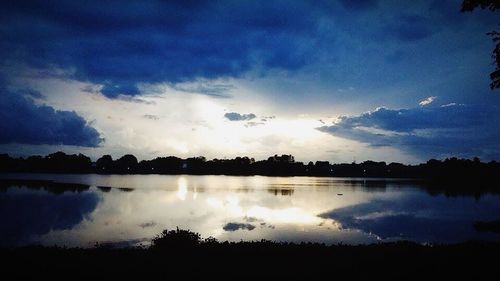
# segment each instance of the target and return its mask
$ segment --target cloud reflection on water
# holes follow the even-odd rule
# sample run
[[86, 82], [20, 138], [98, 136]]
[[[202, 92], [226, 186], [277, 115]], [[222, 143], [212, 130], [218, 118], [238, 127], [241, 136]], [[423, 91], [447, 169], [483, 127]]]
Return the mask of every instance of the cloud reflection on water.
[[31, 190], [24, 188], [19, 189], [10, 189], [0, 194], [0, 246], [14, 246], [37, 242], [36, 237], [52, 231], [66, 230], [74, 227], [87, 217], [97, 206], [99, 202], [99, 198], [95, 192], [84, 192], [80, 193], [70, 192], [59, 194], [55, 194], [42, 190]]
[[[373, 189], [362, 184], [337, 181], [325, 178], [309, 178], [186, 176], [137, 176], [146, 179], [143, 186], [138, 186], [138, 179], [127, 176], [108, 176], [91, 179], [101, 186], [111, 186], [106, 190], [93, 186], [83, 193], [67, 192], [51, 199], [59, 217], [54, 221], [56, 225], [40, 230], [27, 230], [35, 241], [48, 245], [64, 243], [69, 246], [93, 246], [95, 242], [117, 242], [122, 244], [128, 241], [147, 241], [165, 229], [183, 228], [198, 232], [204, 237], [212, 236], [218, 239], [232, 241], [264, 239], [295, 242], [308, 241], [331, 243], [372, 243], [382, 239], [411, 239], [417, 241], [446, 241], [484, 237], [490, 234], [477, 234], [471, 226], [475, 220], [499, 219], [494, 215], [500, 213], [499, 196], [487, 195], [478, 200], [471, 197], [448, 198], [442, 195], [432, 196], [420, 189], [415, 189], [415, 185], [397, 186], [391, 183], [384, 183], [384, 188]], [[24, 206], [27, 199], [10, 187], [6, 192], [0, 194], [0, 200], [19, 200], [20, 204], [12, 203], [9, 210], [1, 209], [2, 220], [12, 227], [13, 221], [4, 218], [22, 208], [28, 213], [36, 213], [35, 209]], [[37, 214], [38, 221], [51, 223], [51, 212]], [[293, 190], [293, 193], [273, 192], [280, 189]], [[123, 192], [115, 187], [128, 187], [131, 192]], [[70, 211], [60, 211], [62, 207], [57, 209], [63, 203]], [[38, 191], [32, 191], [32, 196], [40, 196]], [[40, 202], [38, 207], [43, 207], [46, 203]], [[132, 179], [128, 183], [123, 178]], [[78, 175], [73, 180], [78, 182]]]

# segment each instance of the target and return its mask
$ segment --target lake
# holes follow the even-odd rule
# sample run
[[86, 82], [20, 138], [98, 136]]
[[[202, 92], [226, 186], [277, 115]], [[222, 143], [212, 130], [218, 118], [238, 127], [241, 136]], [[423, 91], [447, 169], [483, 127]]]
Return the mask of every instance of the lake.
[[[203, 238], [211, 236], [223, 241], [258, 240], [264, 239], [276, 241], [361, 244], [400, 240], [409, 240], [421, 243], [450, 243], [472, 240], [500, 241], [500, 234], [476, 231], [474, 222], [500, 220], [500, 196], [496, 194], [454, 195], [430, 190], [416, 181], [388, 179], [366, 179], [310, 177], [217, 176], [169, 175], [112, 175], [1, 174], [2, 183], [0, 191], [0, 246], [9, 247], [34, 244], [88, 247], [93, 247], [96, 243], [120, 246], [148, 245], [151, 239], [165, 229], [183, 228], [200, 233]], [[26, 183], [4, 179], [49, 180], [60, 184], [45, 183], [41, 181]]]

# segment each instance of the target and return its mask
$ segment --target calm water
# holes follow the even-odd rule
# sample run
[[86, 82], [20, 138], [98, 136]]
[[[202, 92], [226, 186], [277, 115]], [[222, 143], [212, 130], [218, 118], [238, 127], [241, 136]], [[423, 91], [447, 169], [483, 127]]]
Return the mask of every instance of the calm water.
[[16, 246], [30, 244], [79, 246], [88, 247], [98, 242], [119, 245], [147, 245], [150, 239], [165, 229], [183, 228], [198, 232], [204, 237], [212, 236], [220, 240], [238, 241], [245, 240], [306, 241], [355, 244], [404, 239], [420, 242], [458, 242], [473, 239], [500, 241], [500, 234], [478, 232], [473, 227], [474, 221], [500, 220], [500, 195], [484, 194], [480, 196], [447, 196], [443, 194], [431, 194], [416, 183], [403, 183], [395, 181], [375, 182], [365, 179], [350, 179], [303, 177], [265, 177], [136, 175], [96, 175], [2, 174], [0, 178], [43, 179], [66, 183], [76, 183], [89, 185], [80, 189], [66, 189], [64, 185], [50, 188], [17, 184], [4, 185], [0, 190], [0, 246]]

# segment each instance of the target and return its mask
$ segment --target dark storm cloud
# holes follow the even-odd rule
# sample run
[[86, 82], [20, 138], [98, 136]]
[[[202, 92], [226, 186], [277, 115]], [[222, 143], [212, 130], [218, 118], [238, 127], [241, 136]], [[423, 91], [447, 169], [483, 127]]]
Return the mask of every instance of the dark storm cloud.
[[225, 113], [224, 116], [225, 118], [231, 121], [244, 121], [251, 120], [257, 117], [256, 116], [256, 115], [252, 113], [246, 114], [242, 114], [235, 112]]
[[[120, 1], [116, 0], [104, 1], [93, 0], [85, 1], [21, 0], [4, 2], [0, 14], [0, 63], [12, 63], [36, 68], [50, 76], [50, 68], [68, 70], [65, 77], [102, 85], [101, 93], [109, 97], [140, 94], [138, 84], [166, 82], [170, 85], [182, 85], [187, 81], [231, 77], [240, 77], [245, 74], [264, 75], [274, 70], [299, 71], [305, 66], [322, 64], [326, 61], [343, 62], [342, 69], [346, 69], [353, 64], [348, 55], [360, 47], [359, 42], [378, 39], [382, 49], [392, 52], [386, 45], [401, 42], [416, 42], [433, 34], [443, 26], [449, 25], [455, 27], [462, 17], [459, 11], [459, 4], [452, 1], [403, 2], [390, 4], [373, 0], [307, 1], [303, 0], [291, 1], [276, 0], [262, 1]], [[178, 90], [187, 90], [218, 97], [226, 97], [227, 86], [179, 86]], [[421, 6], [426, 6], [430, 12], [425, 17], [410, 12]], [[361, 69], [352, 66], [356, 73], [346, 73], [340, 80], [352, 80]], [[376, 69], [368, 68], [364, 72], [379, 73], [380, 67], [377, 63]], [[379, 80], [375, 78], [367, 81], [370, 85]], [[390, 15], [389, 19], [380, 17], [380, 13]], [[387, 38], [394, 38], [397, 42], [388, 43]], [[345, 11], [365, 11], [353, 14]], [[372, 59], [364, 56], [363, 61]]]
[[[314, 36], [316, 29], [316, 16], [322, 10], [307, 1], [273, 1], [269, 2], [247, 1], [96, 1], [10, 1], [3, 5], [1, 14], [0, 45], [0, 54], [5, 61], [14, 61], [38, 68], [56, 67], [75, 70], [67, 77], [103, 85], [101, 92], [108, 97], [139, 94], [138, 83], [154, 83], [167, 81], [174, 83], [200, 78], [235, 77], [255, 68], [262, 72], [271, 69], [293, 70], [303, 66], [313, 57], [314, 41], [304, 44], [303, 38]], [[218, 95], [221, 88], [215, 90]], [[211, 95], [214, 89], [208, 89]]]
[[103, 141], [96, 129], [92, 127], [80, 116], [73, 111], [60, 111], [45, 105], [36, 105], [32, 99], [25, 97], [22, 93], [32, 91], [23, 91], [20, 93], [14, 93], [5, 88], [0, 81], [0, 144], [14, 143], [29, 144], [57, 144], [96, 147]]
[[461, 154], [468, 157], [477, 156], [493, 159], [499, 157], [500, 145], [498, 141], [500, 137], [500, 125], [494, 118], [500, 116], [500, 108], [494, 105], [471, 105], [450, 104], [436, 107], [422, 107], [406, 109], [395, 109], [379, 108], [372, 112], [368, 112], [357, 116], [341, 116], [338, 122], [330, 126], [323, 126], [317, 129], [337, 136], [368, 143], [373, 146], [397, 146], [418, 154], [426, 153], [430, 156], [456, 154]]
[[251, 224], [245, 223], [240, 223], [230, 222], [223, 226], [223, 230], [227, 231], [231, 231], [231, 232], [239, 230], [246, 230], [250, 231], [256, 228], [255, 227], [255, 226]]

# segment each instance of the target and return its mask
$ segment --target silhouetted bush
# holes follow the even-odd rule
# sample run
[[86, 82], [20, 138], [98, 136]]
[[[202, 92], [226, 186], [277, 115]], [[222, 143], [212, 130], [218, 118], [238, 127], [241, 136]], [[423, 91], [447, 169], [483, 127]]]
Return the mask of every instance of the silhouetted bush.
[[185, 248], [194, 247], [200, 244], [201, 240], [200, 234], [192, 232], [188, 230], [183, 230], [178, 228], [175, 230], [165, 230], [159, 235], [152, 239], [151, 246], [152, 249], [166, 249]]

